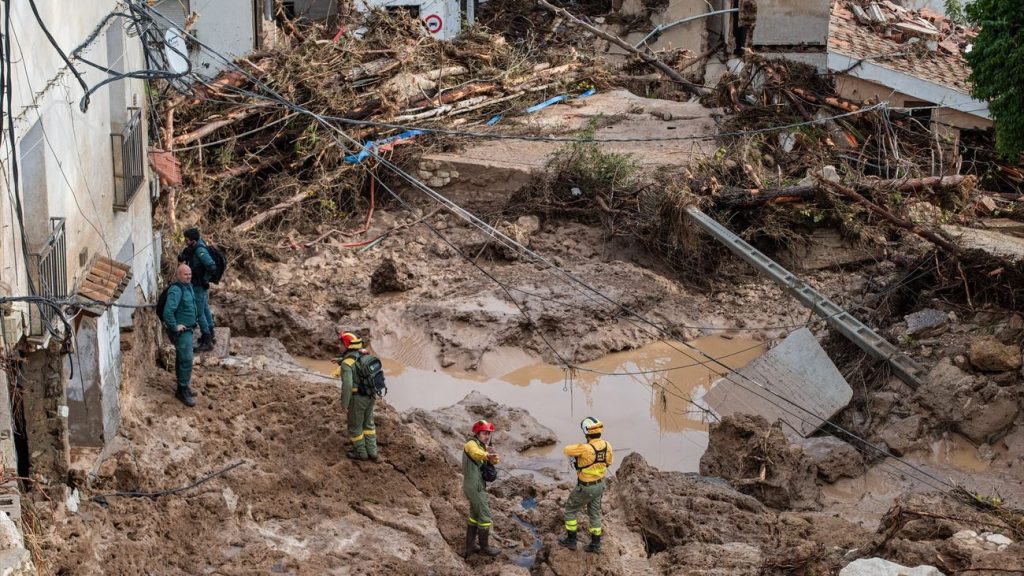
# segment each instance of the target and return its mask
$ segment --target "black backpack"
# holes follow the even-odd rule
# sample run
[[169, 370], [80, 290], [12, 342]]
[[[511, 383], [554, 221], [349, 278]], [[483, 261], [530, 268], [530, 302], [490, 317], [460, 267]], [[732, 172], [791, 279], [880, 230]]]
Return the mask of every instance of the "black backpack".
[[[221, 249], [214, 245], [205, 244], [208, 251], [215, 264], [216, 269], [209, 272], [208, 282], [215, 284], [219, 284], [226, 270], [228, 263], [225, 253]], [[203, 280], [208, 271], [200, 260], [197, 265], [193, 269], [193, 285], [202, 287]], [[197, 247], [193, 246], [184, 249], [178, 258], [178, 262], [190, 263]]]
[[168, 295], [168, 290], [173, 283], [164, 287], [164, 288], [159, 295], [156, 304], [156, 312], [161, 323], [163, 322], [163, 316], [166, 306], [167, 299]]
[[210, 275], [209, 281], [215, 284], [219, 284], [222, 279], [228, 263], [226, 256], [222, 250], [216, 246], [211, 245], [207, 245], [208, 250], [216, 265], [216, 270], [212, 271]]
[[356, 360], [354, 366], [359, 392], [364, 395], [378, 397], [382, 397], [386, 395], [387, 391], [386, 381], [381, 360], [373, 354], [368, 352], [361, 352], [359, 357]]

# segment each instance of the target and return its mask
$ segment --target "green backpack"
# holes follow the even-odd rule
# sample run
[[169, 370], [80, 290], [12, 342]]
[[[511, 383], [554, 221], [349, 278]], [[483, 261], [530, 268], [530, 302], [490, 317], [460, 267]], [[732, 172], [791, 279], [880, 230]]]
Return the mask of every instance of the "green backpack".
[[373, 354], [368, 352], [361, 352], [354, 365], [357, 382], [358, 390], [361, 394], [374, 397], [381, 397], [385, 396], [387, 392], [387, 388], [381, 360]]

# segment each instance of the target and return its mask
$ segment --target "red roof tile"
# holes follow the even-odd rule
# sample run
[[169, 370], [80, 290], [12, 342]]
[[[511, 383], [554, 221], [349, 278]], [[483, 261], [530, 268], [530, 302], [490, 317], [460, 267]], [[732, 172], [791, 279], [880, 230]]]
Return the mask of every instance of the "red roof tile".
[[[925, 45], [925, 37], [913, 44], [907, 44], [910, 37], [905, 31], [887, 36], [886, 27], [891, 29], [893, 24], [904, 21], [920, 26], [914, 18], [914, 12], [901, 17], [880, 3], [880, 7], [889, 19], [888, 25], [876, 24], [869, 26], [860, 24], [849, 8], [850, 0], [833, 0], [829, 33], [829, 50], [857, 59], [868, 59], [871, 63], [922, 79], [934, 82], [964, 93], [969, 93], [970, 87], [968, 80], [970, 69], [962, 54], [928, 50]], [[949, 37], [940, 33], [933, 35], [934, 40], [945, 40], [944, 47], [949, 47], [953, 41], [960, 45], [956, 36]], [[937, 28], [942, 29], [941, 23], [936, 23]], [[967, 40], [966, 34], [962, 37]]]

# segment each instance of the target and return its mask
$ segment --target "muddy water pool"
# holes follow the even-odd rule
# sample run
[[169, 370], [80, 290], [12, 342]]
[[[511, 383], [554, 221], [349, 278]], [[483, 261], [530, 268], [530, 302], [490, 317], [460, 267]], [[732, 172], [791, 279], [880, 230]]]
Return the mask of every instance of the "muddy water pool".
[[[586, 416], [595, 416], [606, 423], [606, 437], [616, 448], [617, 461], [632, 451], [640, 452], [650, 463], [662, 469], [695, 472], [707, 444], [708, 418], [702, 408], [702, 396], [725, 369], [702, 364], [706, 359], [679, 343], [659, 342], [583, 364], [572, 377], [559, 367], [540, 362], [519, 350], [498, 350], [485, 355], [477, 372], [457, 372], [440, 368], [430, 347], [409, 339], [398, 341], [385, 338], [375, 346], [385, 364], [389, 390], [387, 401], [400, 411], [412, 408], [435, 409], [455, 404], [475, 389], [497, 402], [529, 411], [540, 423], [554, 430], [559, 439], [559, 445], [530, 451], [529, 456], [561, 462], [561, 444], [582, 441], [579, 423]], [[765, 351], [761, 342], [748, 339], [711, 336], [688, 343], [732, 368], [742, 367]], [[329, 360], [295, 359], [307, 369], [328, 374], [337, 366]]]

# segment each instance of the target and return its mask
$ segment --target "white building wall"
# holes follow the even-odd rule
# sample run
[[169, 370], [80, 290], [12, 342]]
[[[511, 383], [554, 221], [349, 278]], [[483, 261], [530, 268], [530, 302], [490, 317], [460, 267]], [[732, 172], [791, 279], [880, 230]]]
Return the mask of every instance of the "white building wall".
[[[134, 304], [137, 286], [148, 299], [154, 296], [156, 281], [152, 223], [152, 205], [147, 178], [123, 212], [114, 209], [114, 176], [111, 132], [119, 132], [131, 114], [127, 107], [145, 107], [145, 86], [141, 80], [118, 80], [92, 93], [88, 109], [84, 113], [79, 107], [84, 91], [46, 38], [26, 2], [17, 2], [12, 6], [13, 104], [17, 153], [22, 153], [23, 138], [36, 126], [41, 134], [44, 189], [35, 191], [45, 194], [42, 213], [29, 215], [32, 222], [46, 222], [49, 217], [65, 217], [68, 289], [74, 288], [96, 256], [104, 256], [133, 265], [133, 279], [122, 298]], [[119, 8], [114, 0], [75, 1], [73, 10], [67, 0], [35, 0], [42, 18], [57, 42], [68, 55], [96, 31], [95, 37], [80, 56], [119, 71], [146, 68], [138, 36], [127, 36], [120, 19], [112, 19], [100, 27], [105, 16]], [[0, 194], [0, 292], [21, 295], [29, 293], [26, 258], [21, 248], [20, 229], [10, 200], [13, 174], [7, 161], [9, 140], [5, 135], [0, 155], [4, 162]], [[97, 320], [96, 345], [98, 369], [95, 375], [103, 395], [104, 435], [109, 441], [117, 428], [117, 392], [120, 375], [120, 329], [131, 321], [131, 313], [113, 309]], [[107, 73], [74, 61], [90, 88], [108, 77]], [[21, 188], [23, 199], [32, 191]]]

